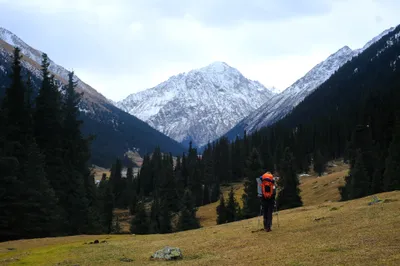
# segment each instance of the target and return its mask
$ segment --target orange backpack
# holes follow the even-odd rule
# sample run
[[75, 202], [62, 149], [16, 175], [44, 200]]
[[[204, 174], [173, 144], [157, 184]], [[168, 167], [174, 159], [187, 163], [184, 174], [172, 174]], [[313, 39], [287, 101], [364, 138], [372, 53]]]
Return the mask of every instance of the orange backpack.
[[260, 183], [262, 193], [265, 199], [271, 199], [274, 193], [275, 186], [275, 182], [271, 173], [268, 172], [261, 176], [261, 185]]

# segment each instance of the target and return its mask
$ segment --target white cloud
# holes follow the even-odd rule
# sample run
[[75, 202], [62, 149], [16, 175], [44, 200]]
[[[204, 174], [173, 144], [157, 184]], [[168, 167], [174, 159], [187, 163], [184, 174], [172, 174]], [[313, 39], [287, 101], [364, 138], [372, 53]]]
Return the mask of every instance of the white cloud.
[[75, 69], [75, 73], [86, 82], [111, 99], [119, 100], [134, 92], [154, 86], [175, 74], [204, 66], [214, 61], [224, 61], [236, 68], [249, 78], [258, 80], [267, 86], [275, 86], [282, 89], [290, 85], [303, 75], [312, 67], [343, 46], [348, 45], [353, 49], [361, 47], [370, 39], [384, 30], [397, 24], [400, 1], [368, 0], [306, 0], [302, 1], [288, 0], [248, 0], [244, 2], [239, 0], [112, 0], [34, 0], [0, 0], [0, 25], [12, 31], [32, 46], [48, 53], [55, 62], [69, 69]]

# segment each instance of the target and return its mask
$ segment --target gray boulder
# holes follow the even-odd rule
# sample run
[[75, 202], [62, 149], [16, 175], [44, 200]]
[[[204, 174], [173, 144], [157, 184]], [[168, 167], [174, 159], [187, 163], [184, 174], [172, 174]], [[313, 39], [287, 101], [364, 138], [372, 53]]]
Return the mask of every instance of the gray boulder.
[[162, 249], [155, 252], [150, 258], [150, 259], [155, 260], [176, 260], [181, 259], [183, 258], [182, 253], [180, 249], [175, 247], [169, 247], [167, 246]]

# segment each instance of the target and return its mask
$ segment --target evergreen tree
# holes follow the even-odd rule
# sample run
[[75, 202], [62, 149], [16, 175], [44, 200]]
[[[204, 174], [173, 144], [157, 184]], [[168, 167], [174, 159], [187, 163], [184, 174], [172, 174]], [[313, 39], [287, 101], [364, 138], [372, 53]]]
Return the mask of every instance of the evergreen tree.
[[175, 212], [179, 211], [180, 205], [179, 200], [180, 202], [179, 195], [177, 189], [177, 185], [176, 180], [174, 175], [172, 155], [165, 155], [163, 159], [162, 170], [162, 174], [159, 178], [159, 195], [162, 202], [165, 203], [167, 209]]
[[183, 199], [184, 206], [182, 211], [181, 212], [178, 223], [177, 227], [178, 231], [183, 231], [188, 230], [195, 229], [200, 227], [200, 224], [196, 216], [196, 214], [197, 208], [196, 210], [194, 199], [192, 198], [192, 194], [190, 190], [186, 190]]
[[[85, 227], [86, 207], [81, 206], [80, 197], [74, 198], [75, 187], [69, 184], [68, 174], [72, 175], [77, 172], [70, 173], [65, 166], [64, 159], [64, 148], [63, 139], [64, 133], [62, 125], [63, 117], [61, 106], [61, 95], [54, 83], [53, 76], [51, 76], [48, 69], [49, 63], [47, 55], [43, 53], [42, 58], [42, 84], [37, 97], [34, 114], [34, 122], [35, 138], [40, 149], [43, 153], [45, 160], [45, 168], [46, 176], [55, 192], [62, 210], [61, 217], [63, 231], [70, 234], [77, 234]], [[82, 195], [82, 180], [78, 180], [78, 195]], [[74, 178], [71, 182], [74, 183]]]
[[359, 149], [356, 152], [356, 157], [354, 165], [350, 170], [349, 174], [345, 179], [346, 183], [344, 187], [340, 188], [342, 200], [346, 200], [359, 198], [365, 196], [368, 192], [369, 184], [367, 171], [364, 165], [362, 153]]
[[14, 157], [5, 156], [5, 151], [1, 149], [2, 145], [0, 148], [0, 196], [0, 241], [14, 240], [23, 237], [21, 224], [23, 215], [21, 203], [21, 192], [22, 182], [17, 178], [19, 166], [18, 160]]
[[229, 194], [226, 208], [227, 212], [227, 220], [228, 224], [230, 222], [237, 221], [238, 219], [238, 215], [239, 207], [238, 203], [235, 198], [233, 188], [232, 186]]
[[398, 118], [396, 124], [391, 144], [390, 144], [388, 156], [386, 160], [386, 165], [384, 175], [384, 191], [400, 190], [400, 118]]
[[118, 208], [124, 208], [126, 207], [126, 203], [124, 199], [124, 191], [126, 187], [126, 179], [122, 179], [122, 163], [121, 161], [118, 157], [115, 162], [111, 167], [110, 180], [115, 201], [115, 206]]
[[133, 189], [132, 194], [131, 201], [129, 206], [130, 214], [133, 215], [135, 214], [135, 211], [138, 199], [135, 189], [134, 191]]
[[300, 196], [299, 181], [296, 173], [295, 164], [295, 159], [292, 153], [288, 147], [287, 147], [284, 152], [282, 160], [280, 167], [280, 172], [279, 187], [281, 188], [278, 194], [278, 199], [280, 209], [287, 209], [302, 206], [302, 201]]
[[260, 159], [259, 153], [254, 147], [246, 163], [246, 167], [245, 171], [247, 176], [245, 180], [244, 189], [244, 194], [242, 195], [243, 207], [242, 211], [244, 218], [251, 218], [259, 215], [260, 203], [257, 194], [257, 183], [256, 178], [260, 177], [263, 174], [262, 163]]
[[115, 217], [112, 228], [112, 233], [115, 234], [120, 234], [122, 229], [119, 221], [119, 217], [117, 216], [115, 216]]
[[76, 92], [76, 83], [73, 79], [74, 73], [70, 71], [69, 76], [68, 84], [65, 90], [64, 100], [62, 105], [63, 121], [63, 136], [62, 140], [63, 144], [63, 163], [66, 170], [66, 174], [67, 182], [64, 186], [64, 191], [67, 193], [68, 203], [65, 207], [69, 218], [69, 224], [73, 233], [82, 232], [97, 232], [99, 226], [97, 222], [99, 215], [99, 209], [94, 180], [94, 177], [90, 170], [88, 162], [90, 158], [90, 139], [86, 139], [82, 136], [80, 128], [83, 122], [79, 118], [79, 105], [82, 95]]
[[100, 219], [102, 227], [104, 232], [109, 233], [113, 232], [112, 231], [113, 212], [114, 208], [114, 197], [112, 191], [112, 186], [109, 180], [107, 180], [105, 174], [103, 174], [103, 176], [98, 188], [99, 202], [99, 203], [101, 210], [100, 215], [101, 213], [101, 219]]
[[159, 199], [158, 200], [157, 195], [153, 200], [153, 201], [151, 205], [150, 215], [149, 228], [149, 233], [152, 234], [156, 234], [160, 233], [160, 213], [161, 211]]
[[226, 208], [224, 197], [222, 192], [220, 195], [220, 202], [218, 206], [216, 207], [217, 217], [217, 224], [222, 224], [227, 222], [227, 206]]
[[44, 169], [44, 159], [35, 142], [34, 142], [29, 145], [27, 152], [27, 156], [28, 160], [23, 164], [23, 190], [22, 195], [24, 199], [28, 199], [24, 203], [22, 225], [21, 229], [25, 232], [22, 234], [26, 237], [30, 237], [34, 238], [52, 236], [60, 232], [58, 227], [60, 223], [59, 210], [54, 192], [47, 180]]
[[324, 158], [320, 150], [317, 150], [315, 154], [314, 155], [313, 161], [314, 165], [314, 171], [319, 175], [317, 176], [321, 176], [326, 169], [326, 163]]
[[162, 235], [164, 233], [168, 233], [172, 232], [171, 216], [171, 212], [169, 208], [171, 206], [167, 203], [169, 202], [162, 201], [159, 216], [159, 231]]
[[136, 234], [147, 234], [149, 231], [149, 223], [147, 214], [145, 209], [144, 202], [141, 200], [137, 203], [135, 212], [136, 214], [131, 221], [130, 232]]

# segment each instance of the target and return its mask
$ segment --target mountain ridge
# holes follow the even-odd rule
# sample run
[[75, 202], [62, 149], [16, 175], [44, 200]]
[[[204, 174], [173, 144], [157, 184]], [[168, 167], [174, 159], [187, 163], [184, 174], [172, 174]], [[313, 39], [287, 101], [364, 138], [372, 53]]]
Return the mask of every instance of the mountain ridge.
[[181, 143], [186, 144], [191, 141], [197, 146], [203, 145], [222, 135], [250, 112], [272, 97], [273, 93], [259, 82], [245, 78], [237, 69], [221, 61], [216, 61], [206, 66], [177, 74], [152, 88], [132, 94], [117, 103], [119, 108], [138, 117], [161, 132]]
[[[183, 146], [160, 132], [151, 127], [146, 123], [136, 117], [129, 114], [118, 108], [109, 100], [90, 86], [74, 75], [75, 82], [77, 81], [77, 91], [84, 93], [81, 102], [79, 106], [81, 118], [84, 122], [82, 130], [85, 135], [94, 134], [96, 137], [92, 144], [92, 155], [91, 162], [100, 166], [109, 167], [114, 161], [116, 157], [123, 157], [126, 152], [137, 148], [142, 155], [153, 150], [158, 144], [163, 152], [171, 152], [174, 154], [181, 154], [184, 150]], [[8, 75], [11, 73], [11, 69], [13, 46], [19, 47], [23, 56], [21, 63], [25, 77], [30, 72], [33, 80], [34, 97], [39, 90], [41, 82], [41, 58], [42, 52], [26, 44], [23, 40], [13, 33], [3, 28], [0, 28], [0, 98], [4, 93], [6, 88], [9, 84], [10, 80]], [[68, 71], [63, 67], [58, 65], [49, 58], [50, 64], [49, 68], [51, 73], [54, 74], [57, 84], [60, 88], [67, 83]]]
[[223, 136], [225, 136], [232, 140], [237, 136], [242, 136], [244, 131], [251, 133], [264, 127], [271, 125], [286, 116], [296, 106], [332, 76], [340, 67], [360, 54], [383, 37], [394, 30], [393, 26], [374, 37], [361, 48], [353, 50], [348, 46], [346, 45], [330, 55], [324, 60], [319, 63], [310, 70], [303, 76], [279, 94], [273, 96], [271, 100], [263, 105], [243, 119], [229, 131]]

